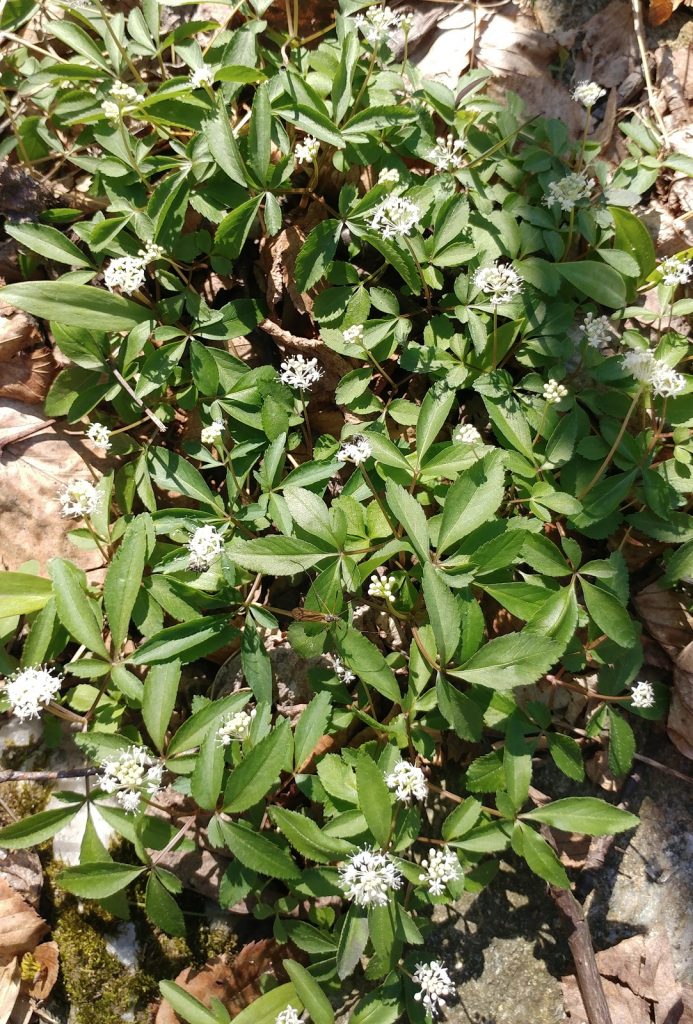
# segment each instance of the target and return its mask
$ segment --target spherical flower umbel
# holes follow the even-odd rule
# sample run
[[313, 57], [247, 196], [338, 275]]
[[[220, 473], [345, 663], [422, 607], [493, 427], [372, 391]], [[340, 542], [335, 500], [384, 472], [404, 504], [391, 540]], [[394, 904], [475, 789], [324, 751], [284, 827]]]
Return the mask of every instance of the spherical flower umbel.
[[200, 435], [201, 442], [206, 445], [215, 444], [221, 441], [225, 427], [223, 420], [216, 419], [206, 426], [202, 428]]
[[303, 355], [287, 356], [281, 364], [279, 376], [282, 383], [300, 390], [306, 390], [310, 388], [323, 376], [323, 372], [318, 363], [316, 358], [306, 359]]
[[5, 693], [12, 707], [13, 714], [21, 720], [38, 718], [41, 712], [59, 693], [62, 680], [62, 676], [45, 667], [39, 665], [23, 669], [16, 673], [7, 680], [5, 686]]
[[381, 577], [374, 573], [370, 579], [368, 590], [368, 596], [379, 598], [391, 601], [394, 593], [393, 589], [396, 584], [396, 580], [394, 576], [385, 576]]
[[616, 332], [611, 322], [608, 317], [604, 315], [597, 317], [591, 312], [586, 315], [580, 329], [589, 346], [599, 350], [606, 348], [614, 339]]
[[385, 778], [386, 786], [394, 792], [397, 799], [409, 805], [413, 800], [422, 801], [426, 800], [428, 793], [428, 787], [425, 775], [421, 768], [405, 760], [400, 760]]
[[449, 882], [458, 880], [461, 876], [460, 866], [455, 852], [449, 847], [429, 848], [428, 858], [421, 861], [421, 867], [426, 870], [419, 875], [419, 881], [426, 883], [431, 895], [438, 896], [443, 894]]
[[301, 1024], [301, 1019], [297, 1010], [293, 1007], [289, 1006], [278, 1014], [275, 1021], [275, 1024]]
[[578, 82], [572, 93], [572, 98], [587, 108], [591, 108], [599, 99], [606, 95], [606, 90], [601, 87], [598, 83], [583, 80]]
[[130, 111], [139, 101], [139, 95], [136, 89], [120, 81], [115, 81], [111, 87], [110, 92], [110, 99], [103, 100], [102, 109], [108, 121], [113, 122], [117, 121], [124, 114]]
[[61, 516], [65, 518], [81, 518], [93, 515], [100, 507], [101, 495], [93, 484], [86, 480], [72, 479], [57, 496], [61, 507]]
[[358, 14], [354, 20], [355, 25], [360, 29], [365, 38], [373, 47], [382, 42], [387, 42], [395, 30], [401, 25], [402, 17], [386, 7], [371, 6], [365, 14]]
[[102, 765], [101, 788], [108, 793], [115, 794], [117, 800], [126, 811], [133, 813], [138, 810], [143, 797], [154, 795], [161, 787], [163, 765], [151, 755], [145, 747], [132, 746], [113, 757], [105, 760]]
[[223, 548], [223, 541], [221, 535], [215, 527], [211, 525], [196, 528], [188, 543], [188, 566], [191, 570], [201, 572], [207, 571], [220, 555]]
[[345, 342], [350, 343], [358, 343], [363, 342], [364, 336], [364, 329], [363, 325], [353, 325], [343, 331], [343, 337]]
[[298, 163], [313, 163], [317, 158], [320, 147], [320, 142], [311, 135], [307, 135], [301, 142], [296, 143], [294, 151], [295, 158]]
[[672, 256], [667, 258], [660, 263], [659, 268], [662, 278], [663, 283], [670, 286], [675, 286], [689, 282], [693, 277], [693, 260], [682, 260], [677, 256]]
[[165, 251], [164, 248], [150, 239], [145, 242], [143, 247], [138, 252], [139, 257], [143, 260], [146, 265], [159, 259], [163, 256]]
[[543, 200], [549, 208], [557, 204], [563, 212], [571, 212], [578, 202], [589, 197], [596, 181], [582, 173], [572, 173], [548, 185], [548, 193]]
[[189, 77], [189, 82], [191, 89], [198, 89], [204, 86], [211, 87], [214, 81], [215, 69], [208, 65], [203, 65], [192, 71]]
[[478, 268], [474, 274], [473, 281], [475, 287], [484, 294], [488, 295], [491, 305], [496, 306], [512, 301], [522, 290], [522, 281], [520, 277], [512, 266], [495, 263], [491, 266]]
[[228, 746], [234, 740], [241, 742], [248, 738], [253, 721], [257, 713], [257, 709], [253, 708], [248, 712], [242, 710], [231, 714], [224, 719], [217, 731], [217, 738], [222, 746]]
[[341, 885], [348, 899], [352, 900], [358, 907], [387, 906], [390, 891], [398, 889], [403, 881], [395, 863], [389, 855], [367, 847], [358, 851], [350, 857], [347, 863], [339, 869]]
[[631, 350], [622, 355], [621, 364], [625, 371], [641, 383], [649, 385], [657, 396], [667, 398], [682, 393], [686, 387], [686, 382], [684, 376], [671, 368], [662, 360], [657, 359], [650, 350]]
[[398, 184], [400, 181], [400, 172], [395, 168], [384, 168], [378, 173], [377, 184], [387, 183]]
[[656, 360], [656, 364], [651, 379], [651, 385], [653, 393], [663, 398], [674, 397], [684, 392], [686, 388], [686, 381], [684, 376], [660, 360]]
[[112, 86], [110, 92], [111, 96], [116, 100], [123, 103], [133, 103], [137, 101], [139, 97], [136, 89], [128, 84], [119, 81], [115, 81]]
[[119, 289], [127, 294], [131, 294], [141, 288], [145, 281], [145, 272], [146, 264], [142, 258], [127, 255], [112, 260], [104, 270], [104, 282], [107, 288], [111, 291]]
[[655, 695], [653, 686], [648, 682], [640, 681], [631, 686], [631, 702], [634, 707], [647, 709], [653, 707], [655, 703]]
[[446, 1003], [446, 998], [454, 992], [452, 980], [447, 970], [440, 961], [435, 960], [428, 963], [418, 965], [412, 979], [419, 987], [419, 991], [414, 994], [415, 1001], [421, 1002], [425, 1010], [432, 1016], [436, 1016], [444, 1007]]
[[89, 426], [87, 433], [87, 437], [96, 446], [105, 450], [111, 449], [111, 431], [103, 424], [96, 422]]
[[455, 139], [451, 133], [444, 137], [437, 137], [435, 148], [428, 152], [427, 160], [441, 171], [453, 172], [462, 168], [464, 163], [464, 142], [460, 139]]
[[356, 677], [354, 673], [346, 666], [343, 663], [338, 655], [331, 655], [330, 657], [334, 671], [340, 681], [346, 685], [347, 685], [355, 681]]
[[371, 230], [377, 232], [386, 240], [409, 235], [420, 219], [420, 212], [418, 206], [409, 199], [392, 193], [375, 208], [370, 224]]
[[481, 441], [481, 436], [479, 432], [473, 425], [463, 423], [456, 428], [453, 434], [453, 441], [456, 443], [473, 444]]
[[545, 401], [549, 404], [559, 404], [568, 394], [568, 390], [565, 386], [551, 377], [543, 386], [542, 395]]
[[357, 465], [364, 463], [372, 454], [372, 448], [368, 440], [362, 435], [353, 435], [350, 439], [342, 444], [336, 456], [337, 460], [341, 462], [351, 462]]

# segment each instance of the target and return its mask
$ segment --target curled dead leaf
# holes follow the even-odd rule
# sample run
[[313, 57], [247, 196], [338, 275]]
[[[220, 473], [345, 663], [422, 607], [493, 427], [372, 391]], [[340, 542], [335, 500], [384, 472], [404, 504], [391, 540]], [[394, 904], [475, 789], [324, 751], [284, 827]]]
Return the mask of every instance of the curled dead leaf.
[[681, 652], [675, 661], [673, 679], [674, 683], [673, 692], [667, 723], [667, 733], [677, 749], [687, 757], [693, 760], [693, 641]]
[[24, 313], [0, 301], [0, 398], [12, 399], [33, 404], [42, 403], [59, 368], [49, 348], [44, 344], [43, 339], [34, 321]]
[[663, 24], [668, 21], [676, 10], [683, 4], [690, 7], [693, 6], [693, 0], [650, 0], [649, 4], [647, 17], [649, 24], [656, 27]]
[[676, 660], [679, 654], [690, 642], [693, 617], [688, 613], [680, 596], [673, 590], [664, 590], [656, 582], [651, 584], [634, 596], [633, 603], [648, 632], [663, 648], [672, 660]]
[[31, 955], [38, 966], [32, 980], [26, 980], [22, 982], [22, 990], [30, 998], [37, 1000], [45, 1000], [52, 990], [58, 978], [59, 966], [59, 948], [57, 942], [51, 941], [38, 945]]
[[0, 861], [0, 878], [4, 878], [20, 896], [36, 909], [38, 904], [43, 882], [43, 869], [38, 855], [34, 851], [21, 849], [21, 850], [4, 851], [5, 855]]
[[49, 930], [47, 924], [32, 907], [30, 907], [5, 879], [0, 877], [0, 961], [6, 962], [16, 956], [35, 949], [39, 941]]

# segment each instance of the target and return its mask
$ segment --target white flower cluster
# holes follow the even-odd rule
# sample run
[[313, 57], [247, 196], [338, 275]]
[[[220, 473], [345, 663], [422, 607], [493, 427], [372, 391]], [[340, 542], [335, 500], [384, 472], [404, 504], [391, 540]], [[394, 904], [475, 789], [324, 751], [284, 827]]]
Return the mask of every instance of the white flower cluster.
[[473, 279], [474, 286], [480, 291], [489, 296], [492, 305], [497, 306], [512, 301], [522, 290], [522, 280], [511, 265], [501, 265], [495, 263], [489, 267], [482, 267], [476, 270]]
[[355, 25], [360, 29], [365, 38], [373, 47], [382, 42], [386, 42], [397, 28], [406, 28], [403, 24], [404, 16], [397, 14], [386, 7], [372, 6], [365, 14], [358, 14], [354, 20]]
[[211, 87], [214, 81], [215, 69], [208, 65], [204, 65], [193, 70], [189, 77], [189, 83], [192, 90], [198, 89], [205, 85]]
[[343, 331], [344, 341], [348, 343], [356, 343], [363, 342], [364, 336], [364, 329], [363, 325], [354, 325]]
[[549, 206], [558, 205], [563, 212], [571, 212], [578, 202], [589, 197], [595, 184], [595, 180], [587, 177], [584, 173], [572, 173], [548, 185], [548, 192], [543, 201]]
[[426, 800], [428, 793], [428, 787], [425, 775], [421, 768], [405, 760], [400, 760], [385, 778], [386, 786], [394, 792], [397, 799], [409, 805], [413, 800], [422, 801]]
[[472, 425], [463, 423], [457, 427], [453, 434], [453, 440], [456, 443], [471, 444], [481, 441], [481, 436], [478, 430]]
[[368, 440], [362, 435], [353, 435], [351, 439], [342, 444], [336, 456], [337, 460], [341, 462], [351, 462], [358, 466], [366, 461], [372, 454], [372, 448]]
[[383, 239], [387, 240], [408, 235], [420, 219], [420, 212], [418, 206], [410, 200], [396, 194], [392, 194], [386, 198], [376, 207], [370, 223], [370, 228], [382, 235]]
[[378, 173], [377, 184], [387, 183], [398, 184], [400, 181], [400, 176], [399, 171], [395, 168], [384, 168]]
[[415, 1000], [421, 1002], [425, 1010], [432, 1016], [436, 1016], [445, 1006], [447, 997], [455, 992], [452, 981], [448, 972], [440, 961], [431, 961], [429, 964], [418, 964], [412, 980], [419, 986], [419, 991], [414, 994]]
[[606, 90], [601, 87], [598, 83], [583, 80], [578, 82], [572, 94], [572, 98], [587, 108], [591, 108], [599, 99], [606, 95]]
[[654, 706], [655, 702], [655, 695], [653, 687], [649, 682], [639, 681], [631, 687], [631, 697], [632, 705], [637, 708], [650, 708]]
[[623, 355], [621, 362], [623, 369], [641, 383], [649, 384], [656, 395], [666, 398], [680, 394], [685, 390], [686, 384], [684, 376], [668, 366], [663, 360], [656, 359], [650, 350], [630, 350]]
[[310, 389], [323, 375], [323, 371], [319, 366], [316, 358], [306, 359], [303, 355], [288, 356], [282, 363], [279, 376], [282, 383], [301, 390]]
[[590, 311], [587, 315], [580, 328], [589, 346], [599, 350], [606, 348], [614, 339], [616, 332], [611, 322], [608, 317], [604, 315], [596, 317]]
[[257, 709], [253, 708], [249, 712], [241, 711], [235, 712], [225, 718], [217, 731], [217, 738], [222, 746], [228, 746], [233, 741], [243, 741], [248, 738], [253, 721], [257, 713]]
[[340, 681], [347, 685], [353, 682], [356, 678], [355, 674], [346, 666], [343, 663], [338, 655], [331, 655], [331, 660], [334, 671]]
[[137, 811], [143, 796], [152, 796], [160, 789], [163, 771], [163, 764], [152, 757], [147, 749], [143, 747], [132, 746], [115, 757], [107, 759], [102, 764], [101, 788], [107, 793], [116, 794], [116, 799], [126, 811], [133, 813]]
[[543, 386], [542, 396], [548, 404], [557, 404], [568, 395], [568, 390], [565, 386], [551, 377]]
[[455, 139], [451, 133], [444, 137], [437, 137], [435, 148], [428, 152], [427, 159], [440, 171], [453, 172], [462, 168], [464, 161], [464, 142], [460, 139]]
[[102, 109], [107, 119], [111, 122], [117, 121], [123, 114], [128, 112], [134, 108], [139, 101], [139, 95], [136, 89], [120, 81], [115, 81], [112, 86], [110, 92], [111, 99], [105, 100], [102, 104]]
[[210, 424], [202, 428], [200, 435], [201, 442], [206, 445], [214, 444], [220, 441], [223, 435], [224, 429], [224, 422], [217, 419], [212, 421]]
[[320, 143], [317, 139], [310, 135], [306, 135], [301, 142], [296, 143], [294, 151], [295, 158], [300, 163], [311, 163], [315, 161], [319, 153]]
[[659, 269], [662, 275], [662, 282], [667, 285], [675, 286], [689, 282], [693, 277], [693, 260], [682, 260], [675, 256], [667, 258], [660, 263]]
[[58, 496], [61, 508], [60, 515], [65, 518], [80, 518], [92, 515], [99, 509], [101, 501], [101, 495], [93, 484], [86, 480], [74, 479], [67, 483], [63, 490]]
[[294, 1007], [290, 1006], [278, 1014], [275, 1020], [275, 1024], [301, 1024], [301, 1019], [297, 1010]]
[[222, 536], [215, 527], [211, 525], [196, 528], [188, 543], [188, 566], [191, 570], [201, 572], [207, 571], [221, 553], [223, 546]]
[[364, 848], [351, 856], [346, 864], [339, 869], [341, 885], [348, 899], [353, 900], [356, 905], [366, 907], [387, 905], [390, 891], [398, 889], [402, 882], [402, 877], [395, 863], [389, 855], [370, 848]]
[[147, 241], [136, 257], [127, 255], [113, 259], [104, 270], [104, 282], [109, 290], [119, 289], [127, 294], [131, 294], [141, 288], [145, 281], [145, 271], [148, 264], [161, 257], [164, 252], [163, 248], [152, 241]]
[[426, 883], [431, 894], [435, 896], [442, 895], [448, 883], [457, 880], [461, 877], [461, 873], [458, 859], [454, 851], [448, 847], [429, 849], [428, 858], [421, 861], [421, 866], [426, 870], [419, 875], [419, 881]]
[[390, 600], [392, 600], [394, 592], [393, 589], [396, 584], [396, 580], [394, 576], [385, 576], [381, 577], [374, 573], [370, 579], [368, 590], [368, 596]]
[[38, 718], [42, 709], [48, 705], [60, 691], [62, 676], [43, 666], [32, 666], [16, 673], [7, 680], [5, 687], [6, 696], [12, 706], [12, 713], [21, 720]]
[[96, 422], [89, 426], [87, 433], [87, 437], [98, 447], [102, 448], [107, 451], [111, 448], [111, 431], [103, 424]]

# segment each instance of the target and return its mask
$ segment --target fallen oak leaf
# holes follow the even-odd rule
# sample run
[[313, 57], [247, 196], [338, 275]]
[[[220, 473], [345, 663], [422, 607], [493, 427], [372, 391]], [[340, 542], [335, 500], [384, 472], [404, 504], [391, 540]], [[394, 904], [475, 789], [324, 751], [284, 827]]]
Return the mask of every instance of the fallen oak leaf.
[[35, 949], [39, 941], [49, 930], [47, 923], [22, 898], [4, 879], [0, 877], [0, 961], [6, 962], [16, 956]]

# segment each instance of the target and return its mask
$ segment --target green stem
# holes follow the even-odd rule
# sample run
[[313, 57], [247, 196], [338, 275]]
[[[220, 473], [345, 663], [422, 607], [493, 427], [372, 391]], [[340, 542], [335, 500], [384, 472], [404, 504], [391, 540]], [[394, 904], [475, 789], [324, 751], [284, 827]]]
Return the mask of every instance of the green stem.
[[110, 16], [102, 4], [101, 0], [94, 0], [94, 3], [101, 15], [105, 26], [108, 32], [126, 64], [137, 81], [142, 84], [143, 80], [138, 70], [129, 55], [126, 49], [117, 37], [112, 28], [110, 22]]
[[568, 258], [572, 244], [574, 229], [575, 211], [573, 207], [570, 212], [568, 231], [568, 237], [567, 239], [564, 253], [561, 259], [561, 263]]
[[431, 308], [431, 295], [429, 287], [424, 277], [422, 268], [416, 256], [412, 246], [409, 240], [405, 235], [403, 239], [410, 254], [415, 264], [422, 283], [427, 309], [430, 314]]
[[580, 491], [577, 495], [578, 500], [582, 500], [593, 488], [599, 482], [606, 471], [619, 447], [622, 440], [628, 423], [635, 410], [642, 393], [642, 387], [636, 393], [633, 399], [615, 440], [609, 452], [602, 463], [600, 467], [587, 486]]

